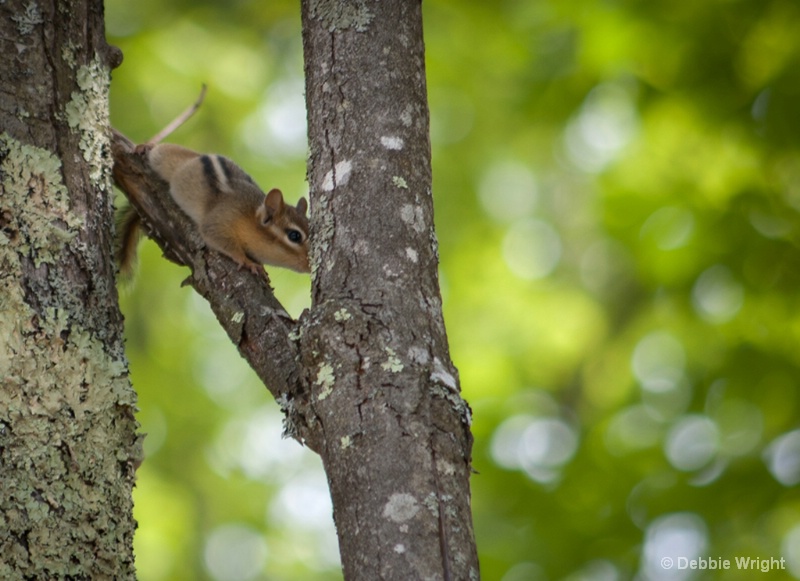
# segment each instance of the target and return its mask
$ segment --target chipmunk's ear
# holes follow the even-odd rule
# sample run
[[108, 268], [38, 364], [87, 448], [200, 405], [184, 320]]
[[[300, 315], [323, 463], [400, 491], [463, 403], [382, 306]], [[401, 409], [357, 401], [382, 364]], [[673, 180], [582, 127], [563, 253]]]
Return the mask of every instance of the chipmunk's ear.
[[272, 189], [266, 196], [263, 204], [258, 211], [258, 219], [262, 224], [266, 224], [282, 209], [284, 205], [282, 192], [278, 189]]
[[305, 215], [306, 215], [308, 207], [308, 205], [307, 200], [303, 197], [301, 197], [298, 201], [296, 207], [296, 208], [300, 214]]

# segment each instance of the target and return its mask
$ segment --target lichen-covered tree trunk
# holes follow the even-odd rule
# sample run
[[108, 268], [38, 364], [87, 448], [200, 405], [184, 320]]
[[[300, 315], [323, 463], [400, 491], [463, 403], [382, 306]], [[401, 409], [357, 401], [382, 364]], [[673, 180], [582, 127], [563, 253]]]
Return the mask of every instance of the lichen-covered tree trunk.
[[437, 277], [438, 258], [433, 224], [429, 132], [420, 0], [303, 0], [302, 7], [310, 149], [309, 181], [312, 199], [313, 301], [309, 316], [301, 322], [300, 347], [306, 385], [310, 386], [306, 424], [318, 434], [316, 447], [322, 456], [331, 490], [345, 576], [347, 580], [478, 579], [479, 571], [472, 527], [469, 486], [471, 442], [469, 409], [461, 397], [457, 373], [449, 357]]
[[102, 0], [10, 0], [0, 3], [0, 258], [0, 579], [134, 579], [132, 545], [133, 529], [131, 490], [140, 453], [134, 416], [135, 397], [128, 382], [122, 339], [122, 318], [117, 305], [111, 250], [112, 207], [107, 113], [110, 69], [119, 62], [118, 52], [105, 45]]

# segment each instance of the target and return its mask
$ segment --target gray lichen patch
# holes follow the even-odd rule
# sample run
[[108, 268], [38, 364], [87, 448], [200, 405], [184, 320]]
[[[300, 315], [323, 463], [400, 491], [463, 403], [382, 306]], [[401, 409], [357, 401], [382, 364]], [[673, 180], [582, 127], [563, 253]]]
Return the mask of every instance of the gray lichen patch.
[[312, 17], [320, 21], [329, 32], [345, 30], [351, 28], [359, 32], [365, 31], [372, 20], [374, 15], [368, 6], [367, 0], [311, 0], [310, 7]]
[[419, 504], [416, 498], [412, 495], [408, 493], [393, 493], [384, 506], [382, 513], [383, 517], [388, 519], [396, 523], [401, 523], [412, 519], [419, 511]]
[[12, 15], [11, 20], [15, 22], [19, 33], [23, 36], [31, 34], [36, 26], [43, 23], [44, 19], [38, 5], [35, 1], [31, 0], [25, 6], [24, 10], [20, 13]]
[[95, 185], [105, 191], [110, 191], [110, 171], [107, 129], [109, 125], [109, 116], [108, 97], [110, 78], [109, 71], [97, 56], [91, 62], [80, 67], [77, 72], [76, 79], [79, 90], [72, 93], [71, 98], [65, 107], [66, 119], [71, 129], [79, 133], [81, 149], [84, 159], [89, 165], [90, 177]]
[[326, 192], [331, 192], [337, 187], [346, 185], [349, 181], [354, 166], [350, 160], [343, 160], [336, 163], [333, 169], [328, 171], [323, 178], [321, 189]]
[[447, 370], [438, 357], [434, 357], [433, 364], [433, 368], [431, 372], [430, 378], [433, 382], [444, 386], [457, 393], [458, 392], [457, 381], [455, 377]]
[[466, 401], [458, 394], [437, 384], [430, 385], [430, 393], [435, 397], [448, 401], [453, 409], [457, 414], [465, 425], [471, 426], [472, 422], [472, 413], [470, 408]]
[[433, 363], [433, 367], [431, 371], [430, 378], [431, 382], [429, 388], [431, 395], [443, 399], [450, 403], [452, 408], [458, 415], [463, 423], [470, 427], [472, 420], [472, 412], [467, 402], [462, 398], [458, 388], [458, 381], [446, 368], [439, 359], [435, 357]]
[[[0, 137], [0, 213], [6, 221], [4, 232], [0, 232], [0, 248], [7, 248], [2, 253], [11, 252], [7, 245], [11, 241], [9, 237], [14, 237], [15, 254], [34, 255], [37, 268], [43, 263], [55, 263], [64, 247], [75, 237], [75, 232], [83, 223], [82, 219], [70, 210], [68, 193], [63, 181], [61, 161], [49, 151], [21, 143], [3, 132]], [[2, 262], [11, 261], [11, 265], [15, 264], [16, 257], [2, 256]]]
[[414, 228], [419, 233], [424, 233], [426, 230], [424, 211], [419, 205], [404, 204], [400, 209], [400, 216], [403, 222]]
[[423, 503], [433, 516], [438, 517], [439, 513], [439, 500], [435, 493], [431, 492], [426, 497], [423, 501]]

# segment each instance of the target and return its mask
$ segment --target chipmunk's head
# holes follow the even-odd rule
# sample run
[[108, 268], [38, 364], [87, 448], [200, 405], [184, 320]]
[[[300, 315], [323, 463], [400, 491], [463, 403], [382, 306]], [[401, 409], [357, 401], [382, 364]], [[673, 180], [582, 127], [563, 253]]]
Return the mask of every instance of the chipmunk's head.
[[258, 208], [256, 218], [265, 235], [262, 240], [246, 245], [248, 254], [252, 254], [250, 258], [263, 264], [278, 266], [305, 273], [310, 272], [308, 238], [309, 226], [306, 214], [308, 206], [305, 198], [300, 198], [296, 206], [285, 203], [281, 191], [273, 188], [266, 196], [262, 205]]

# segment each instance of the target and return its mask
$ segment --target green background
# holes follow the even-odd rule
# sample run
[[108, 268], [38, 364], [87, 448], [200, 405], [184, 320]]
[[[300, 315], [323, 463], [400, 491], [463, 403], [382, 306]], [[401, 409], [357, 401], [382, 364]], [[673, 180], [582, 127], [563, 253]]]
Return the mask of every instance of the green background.
[[[800, 403], [798, 399], [800, 234], [800, 4], [790, 0], [509, 0], [483, 1], [427, 0], [423, 3], [432, 130], [435, 207], [445, 314], [452, 354], [474, 414], [473, 506], [483, 577], [488, 580], [800, 579]], [[180, 283], [188, 272], [164, 260], [152, 242], [144, 242], [137, 280], [121, 292], [132, 378], [138, 392], [147, 458], [138, 472], [136, 562], [141, 580], [341, 579], [325, 478], [318, 458], [293, 441], [282, 440], [280, 411], [218, 327], [206, 304]], [[170, 141], [235, 158], [264, 188], [280, 187], [291, 201], [307, 193], [305, 123], [299, 5], [296, 1], [109, 1], [106, 6], [109, 41], [123, 48], [126, 61], [112, 74], [112, 124], [138, 142], [147, 140], [195, 99], [203, 82], [210, 87], [204, 106]], [[308, 277], [271, 269], [277, 296], [295, 317], [310, 303]], [[785, 569], [741, 570], [735, 558], [782, 559]], [[689, 560], [706, 567], [730, 561], [730, 570], [690, 569]]]

